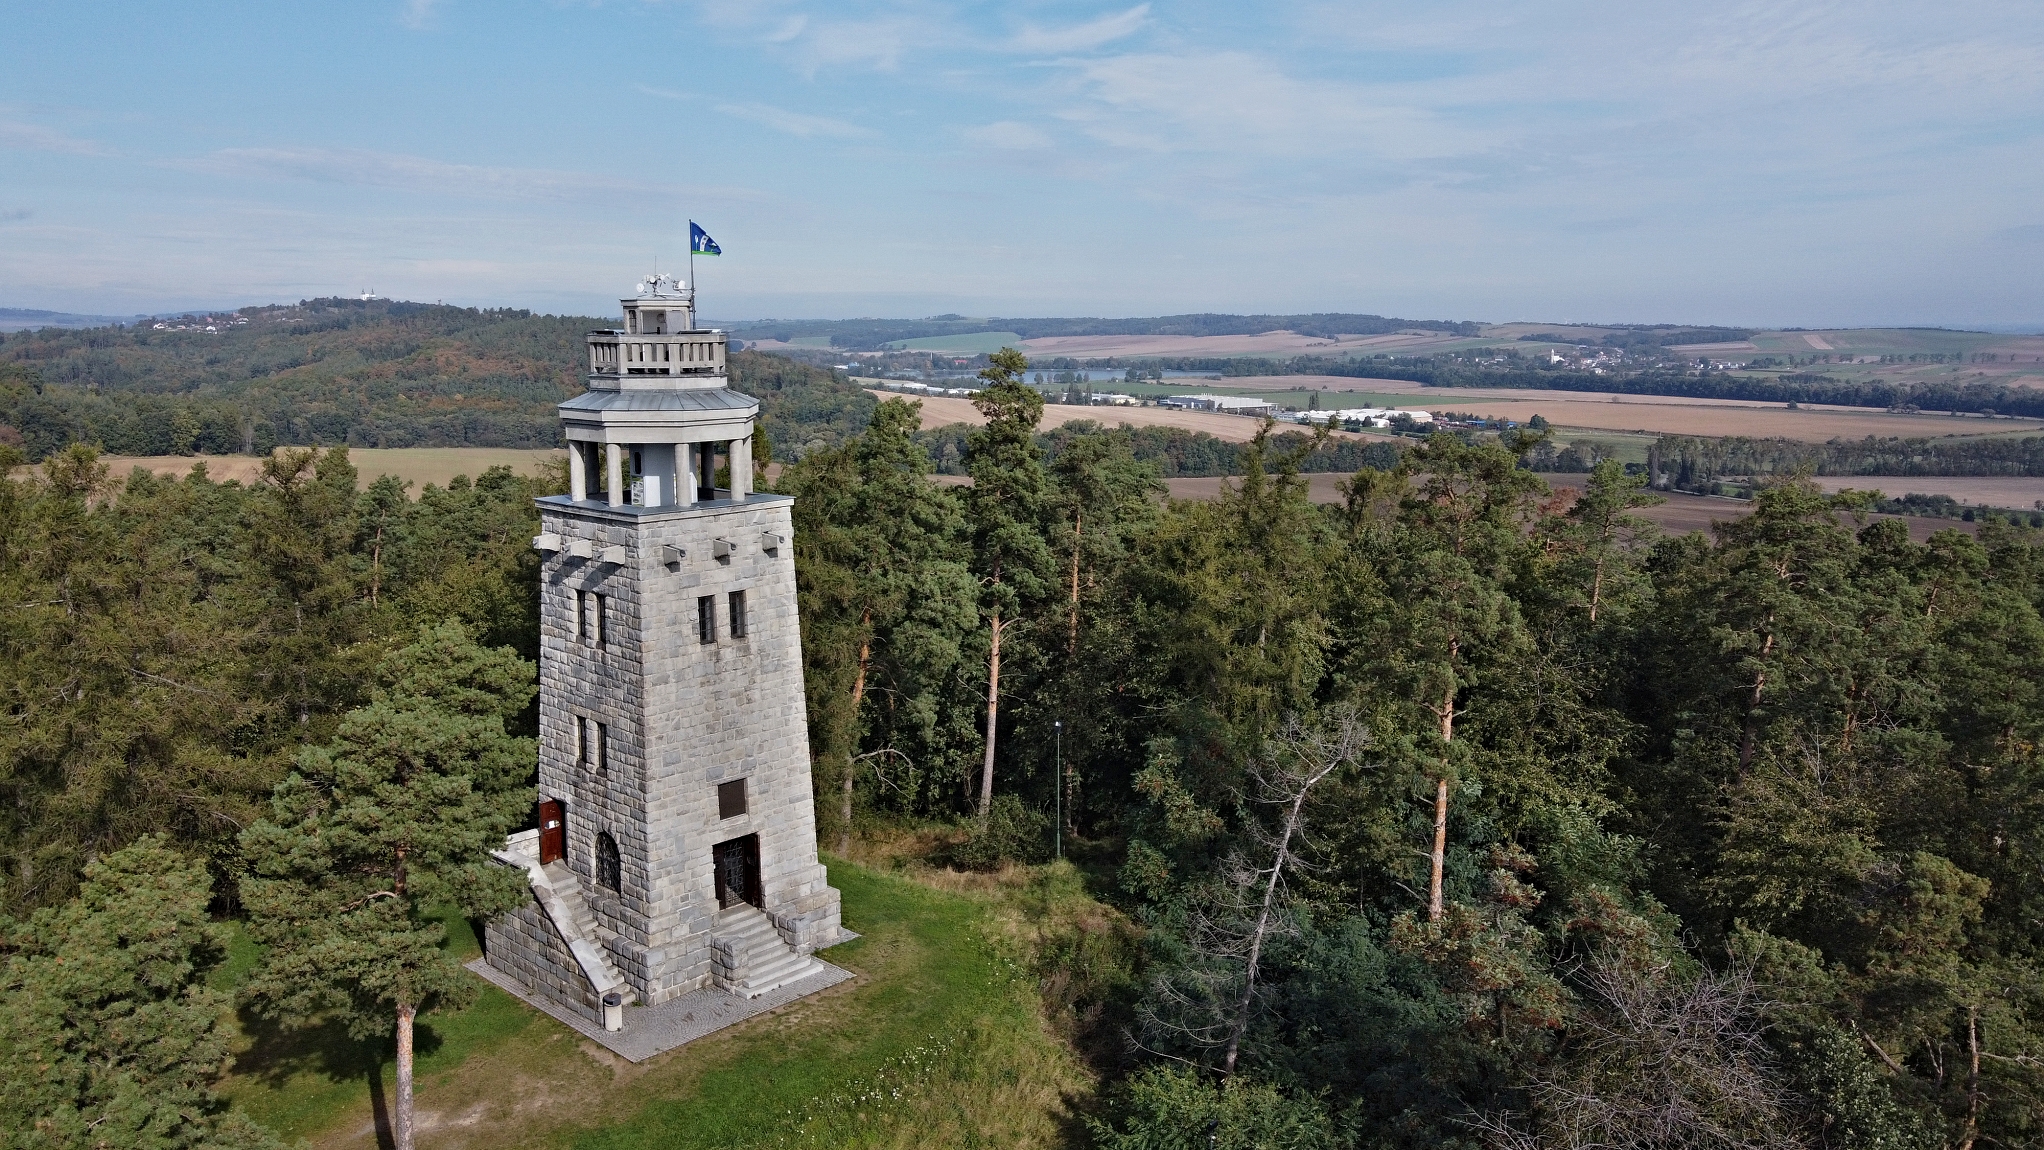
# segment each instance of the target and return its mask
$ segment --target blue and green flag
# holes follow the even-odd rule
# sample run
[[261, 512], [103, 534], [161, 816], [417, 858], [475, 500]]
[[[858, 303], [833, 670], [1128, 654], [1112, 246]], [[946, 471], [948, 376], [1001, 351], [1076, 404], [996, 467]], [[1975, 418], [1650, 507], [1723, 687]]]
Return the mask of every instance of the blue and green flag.
[[721, 248], [707, 232], [691, 220], [690, 225], [690, 249], [692, 254], [716, 256], [721, 254]]

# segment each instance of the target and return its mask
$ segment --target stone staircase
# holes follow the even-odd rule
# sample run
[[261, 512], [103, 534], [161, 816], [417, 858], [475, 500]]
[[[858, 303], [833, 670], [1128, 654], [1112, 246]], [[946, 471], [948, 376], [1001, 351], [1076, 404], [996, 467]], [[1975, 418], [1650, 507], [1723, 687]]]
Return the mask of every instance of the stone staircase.
[[720, 911], [711, 940], [718, 984], [750, 1000], [823, 970], [823, 963], [812, 957], [798, 954], [784, 942], [766, 914], [747, 904], [740, 905]]
[[603, 933], [588, 908], [577, 879], [564, 863], [556, 861], [541, 865], [528, 865], [528, 871], [535, 893], [601, 1001], [603, 996], [614, 991], [621, 994], [623, 1002], [630, 1003], [636, 996], [612, 963], [603, 945]]

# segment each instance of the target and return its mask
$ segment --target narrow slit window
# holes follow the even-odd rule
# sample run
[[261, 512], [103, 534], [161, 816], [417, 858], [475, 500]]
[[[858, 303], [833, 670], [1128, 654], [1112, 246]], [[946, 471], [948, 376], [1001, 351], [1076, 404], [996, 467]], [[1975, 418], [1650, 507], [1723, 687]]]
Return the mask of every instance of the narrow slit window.
[[587, 592], [577, 588], [574, 592], [574, 639], [578, 642], [587, 642], [586, 612], [587, 608], [586, 602]]
[[729, 633], [733, 639], [744, 638], [747, 634], [747, 621], [745, 592], [741, 590], [729, 592]]
[[607, 832], [598, 832], [595, 845], [597, 878], [599, 886], [615, 894], [621, 891], [621, 857], [614, 838]]
[[700, 596], [698, 600], [698, 617], [699, 643], [706, 645], [716, 643], [716, 605], [714, 596]]
[[590, 760], [589, 733], [588, 728], [589, 722], [586, 717], [578, 715], [574, 717], [575, 760], [578, 765], [587, 767]]
[[606, 648], [606, 623], [607, 597], [601, 594], [592, 594], [593, 606], [593, 644], [599, 650]]
[[595, 773], [599, 776], [607, 775], [608, 738], [608, 729], [606, 724], [596, 722], [593, 753]]

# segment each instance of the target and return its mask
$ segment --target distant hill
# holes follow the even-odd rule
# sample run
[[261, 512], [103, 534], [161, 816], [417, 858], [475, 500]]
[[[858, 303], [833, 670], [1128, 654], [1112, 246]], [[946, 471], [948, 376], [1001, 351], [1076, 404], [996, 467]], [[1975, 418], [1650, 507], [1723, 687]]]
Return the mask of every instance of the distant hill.
[[7, 332], [48, 327], [61, 328], [87, 328], [132, 323], [151, 318], [147, 316], [115, 316], [89, 315], [23, 308], [0, 308], [0, 332]]
[[900, 341], [990, 332], [1015, 333], [1022, 340], [1061, 336], [1126, 335], [1208, 336], [1251, 335], [1280, 330], [1313, 336], [1388, 334], [1408, 330], [1427, 330], [1467, 336], [1477, 335], [1482, 326], [1472, 321], [1414, 320], [1361, 314], [1321, 313], [1302, 315], [1244, 315], [1203, 313], [1145, 318], [1022, 318], [939, 316], [918, 320], [879, 319], [719, 321], [719, 325], [747, 340], [829, 339], [831, 347], [846, 350], [875, 350]]
[[[475, 309], [395, 301], [334, 298], [263, 307], [175, 323], [70, 329], [48, 326], [0, 337], [0, 441], [17, 441], [36, 459], [71, 442], [92, 442], [119, 454], [266, 453], [279, 444], [343, 444], [366, 447], [545, 447], [559, 443], [558, 403], [583, 389], [585, 332], [615, 325], [615, 319], [541, 315], [514, 309]], [[784, 454], [819, 438], [829, 443], [860, 428], [874, 400], [831, 371], [744, 351], [732, 357], [733, 384], [759, 397], [771, 439]]]

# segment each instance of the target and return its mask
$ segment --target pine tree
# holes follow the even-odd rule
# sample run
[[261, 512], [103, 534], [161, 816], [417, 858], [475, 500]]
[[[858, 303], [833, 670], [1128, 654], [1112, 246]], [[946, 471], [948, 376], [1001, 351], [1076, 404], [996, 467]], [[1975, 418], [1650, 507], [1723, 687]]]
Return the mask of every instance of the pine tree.
[[206, 985], [206, 977], [225, 955], [226, 931], [208, 918], [211, 884], [204, 864], [170, 849], [164, 836], [151, 834], [87, 866], [78, 896], [0, 934], [8, 958], [0, 971], [0, 1145], [21, 1150], [75, 1147], [94, 1150], [196, 1150], [203, 1147], [265, 1148], [276, 1143], [243, 1117], [227, 1113], [211, 1091], [229, 1065], [226, 1033], [220, 1025], [229, 996]]
[[1048, 593], [1054, 562], [1045, 535], [1049, 498], [1048, 481], [1033, 437], [1044, 407], [1043, 396], [1020, 381], [1028, 362], [1020, 353], [1006, 347], [990, 356], [990, 366], [980, 373], [987, 384], [973, 401], [988, 423], [968, 436], [968, 471], [974, 482], [967, 501], [976, 573], [980, 580], [980, 609], [987, 622], [989, 640], [985, 738], [977, 813], [985, 820], [992, 802], [1003, 643], [1006, 632]]
[[[883, 688], [890, 714], [919, 716], [902, 726], [921, 727], [943, 708], [936, 694], [959, 663], [964, 643], [977, 626], [971, 573], [965, 565], [963, 517], [957, 499], [929, 482], [929, 456], [912, 436], [920, 421], [920, 403], [890, 399], [879, 404], [865, 433], [842, 448], [813, 452], [783, 475], [782, 488], [795, 496], [798, 589], [803, 610], [806, 677], [817, 758], [838, 776], [838, 852], [848, 852], [857, 765], [868, 756], [908, 761], [912, 777], [914, 757], [894, 745], [895, 723], [881, 721], [882, 745], [863, 756], [858, 749], [869, 726], [864, 711], [875, 686]], [[934, 743], [927, 732], [915, 732], [922, 747]], [[896, 774], [897, 783], [912, 789], [912, 782]]]
[[504, 729], [535, 693], [533, 668], [508, 649], [484, 650], [452, 623], [420, 633], [418, 640], [383, 660], [370, 704], [346, 715], [332, 743], [303, 750], [296, 770], [276, 787], [269, 816], [241, 836], [250, 872], [242, 886], [252, 934], [268, 951], [248, 987], [249, 998], [261, 1013], [294, 1024], [319, 1016], [342, 1021], [358, 1037], [396, 1033], [395, 1124], [397, 1150], [412, 1150], [412, 1064], [414, 1020], [419, 1013], [467, 1002], [476, 983], [441, 948], [445, 930], [432, 914], [450, 906], [471, 917], [493, 917], [528, 897], [523, 873], [489, 858], [529, 807], [535, 744]]

